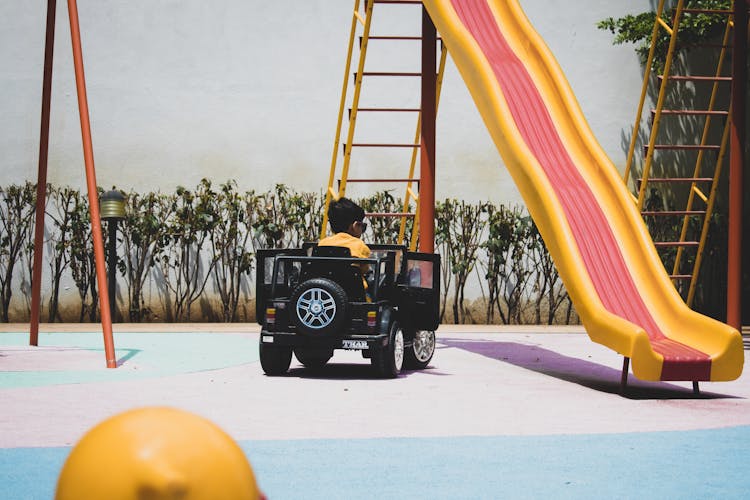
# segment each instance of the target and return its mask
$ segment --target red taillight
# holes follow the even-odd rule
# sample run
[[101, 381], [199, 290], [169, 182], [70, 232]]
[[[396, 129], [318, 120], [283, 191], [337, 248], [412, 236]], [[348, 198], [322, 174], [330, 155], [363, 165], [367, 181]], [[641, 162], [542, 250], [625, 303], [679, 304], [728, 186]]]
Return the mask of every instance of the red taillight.
[[371, 329], [374, 329], [376, 325], [376, 320], [377, 312], [375, 311], [368, 311], [367, 314], [367, 327]]
[[276, 308], [271, 307], [266, 309], [265, 319], [267, 324], [275, 324]]

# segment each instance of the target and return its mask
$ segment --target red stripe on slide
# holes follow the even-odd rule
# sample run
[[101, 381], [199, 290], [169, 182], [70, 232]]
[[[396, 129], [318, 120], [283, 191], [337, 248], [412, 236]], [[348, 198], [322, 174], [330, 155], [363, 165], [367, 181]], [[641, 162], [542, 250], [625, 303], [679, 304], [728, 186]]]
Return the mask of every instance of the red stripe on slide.
[[694, 380], [708, 380], [710, 373], [710, 357], [687, 346], [667, 339], [656, 323], [639, 293], [601, 206], [574, 164], [554, 126], [552, 119], [538, 90], [523, 64], [508, 44], [495, 21], [492, 12], [485, 0], [452, 0], [455, 11], [482, 50], [507, 101], [511, 114], [522, 137], [546, 174], [563, 208], [589, 275], [602, 302], [607, 310], [643, 328], [648, 334], [654, 348], [665, 357], [662, 377], [667, 366], [682, 366], [689, 360], [686, 367], [677, 371], [690, 372], [681, 379]]

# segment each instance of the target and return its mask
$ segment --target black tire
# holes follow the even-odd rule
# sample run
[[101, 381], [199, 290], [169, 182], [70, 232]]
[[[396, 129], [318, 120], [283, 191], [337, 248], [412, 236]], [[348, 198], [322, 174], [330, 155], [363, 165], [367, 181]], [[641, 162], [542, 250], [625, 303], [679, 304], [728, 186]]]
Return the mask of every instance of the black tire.
[[409, 369], [423, 369], [428, 366], [434, 354], [436, 343], [434, 331], [417, 330], [414, 334], [411, 347], [406, 347], [404, 353], [404, 366]]
[[326, 335], [340, 330], [346, 320], [348, 302], [346, 293], [342, 287], [329, 279], [321, 278], [314, 278], [301, 283], [294, 291], [290, 297], [291, 317], [299, 332], [310, 335]]
[[291, 363], [292, 348], [284, 347], [272, 346], [260, 341], [259, 350], [260, 360], [263, 371], [268, 375], [272, 376], [285, 374], [288, 370]]
[[372, 356], [371, 361], [378, 374], [385, 378], [396, 378], [400, 372], [403, 366], [404, 354], [404, 336], [403, 331], [398, 321], [392, 321], [389, 331], [388, 345], [372, 352]]
[[321, 369], [329, 361], [333, 354], [333, 351], [322, 349], [300, 348], [295, 348], [294, 353], [299, 362], [307, 368], [310, 369]]

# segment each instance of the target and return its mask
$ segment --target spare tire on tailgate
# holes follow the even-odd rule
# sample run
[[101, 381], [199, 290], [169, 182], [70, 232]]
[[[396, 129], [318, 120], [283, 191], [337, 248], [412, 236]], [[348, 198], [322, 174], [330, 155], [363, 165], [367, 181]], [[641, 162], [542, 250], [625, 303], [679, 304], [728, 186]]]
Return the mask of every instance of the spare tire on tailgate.
[[340, 285], [326, 278], [314, 278], [303, 282], [296, 288], [290, 298], [291, 316], [296, 328], [302, 333], [313, 335], [325, 335], [339, 331], [345, 322], [348, 314], [348, 302], [346, 293]]

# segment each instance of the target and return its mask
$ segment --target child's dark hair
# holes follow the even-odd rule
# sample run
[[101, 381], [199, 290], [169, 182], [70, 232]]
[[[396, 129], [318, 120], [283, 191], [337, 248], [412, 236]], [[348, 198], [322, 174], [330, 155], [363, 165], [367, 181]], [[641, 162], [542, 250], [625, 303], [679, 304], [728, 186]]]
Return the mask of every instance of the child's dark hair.
[[343, 197], [338, 200], [329, 202], [328, 217], [331, 228], [335, 233], [346, 232], [350, 225], [356, 221], [362, 221], [365, 216], [365, 210], [349, 199]]

